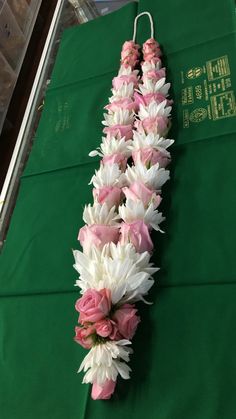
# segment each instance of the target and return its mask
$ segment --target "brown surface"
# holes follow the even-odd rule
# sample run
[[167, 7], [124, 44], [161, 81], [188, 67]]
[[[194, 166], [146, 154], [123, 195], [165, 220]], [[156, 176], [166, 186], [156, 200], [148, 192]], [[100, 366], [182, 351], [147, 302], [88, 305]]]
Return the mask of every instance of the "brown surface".
[[17, 137], [24, 113], [30, 93], [41, 55], [53, 14], [57, 1], [55, 0], [43, 0], [35, 25], [27, 51], [14, 91], [0, 138], [0, 189], [2, 188], [17, 138]]

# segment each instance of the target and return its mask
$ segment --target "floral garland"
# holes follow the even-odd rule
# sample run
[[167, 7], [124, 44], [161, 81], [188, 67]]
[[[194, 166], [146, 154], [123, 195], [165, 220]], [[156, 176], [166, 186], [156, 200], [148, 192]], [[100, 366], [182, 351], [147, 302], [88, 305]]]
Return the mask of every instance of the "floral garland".
[[94, 204], [85, 206], [83, 218], [86, 225], [80, 229], [78, 238], [84, 251], [74, 250], [75, 267], [80, 276], [75, 285], [80, 287], [82, 296], [76, 301], [75, 307], [79, 314], [78, 325], [75, 329], [75, 341], [89, 350], [81, 364], [79, 371], [85, 371], [83, 383], [92, 383], [92, 399], [109, 399], [114, 392], [118, 374], [124, 379], [130, 378], [130, 368], [127, 364], [132, 353], [131, 342], [140, 321], [135, 303], [141, 300], [146, 302], [145, 297], [154, 282], [152, 275], [158, 270], [150, 261], [153, 245], [150, 234], [152, 229], [161, 231], [159, 224], [165, 219], [157, 209], [161, 201], [161, 187], [169, 178], [169, 171], [165, 169], [170, 160], [168, 148], [174, 141], [165, 138], [170, 125], [171, 100], [166, 99], [170, 85], [165, 79], [165, 70], [162, 66], [160, 57], [161, 53], [159, 45], [152, 37], [143, 44], [143, 61], [141, 65], [142, 77], [137, 76], [139, 72], [135, 69], [139, 62], [140, 47], [132, 41], [125, 42], [122, 49], [120, 70], [117, 77], [113, 79], [112, 95], [109, 100], [103, 122], [105, 126], [103, 131], [106, 135], [98, 149], [90, 153], [90, 157], [98, 155], [102, 158], [99, 170], [95, 171], [90, 183], [94, 186], [93, 192]]

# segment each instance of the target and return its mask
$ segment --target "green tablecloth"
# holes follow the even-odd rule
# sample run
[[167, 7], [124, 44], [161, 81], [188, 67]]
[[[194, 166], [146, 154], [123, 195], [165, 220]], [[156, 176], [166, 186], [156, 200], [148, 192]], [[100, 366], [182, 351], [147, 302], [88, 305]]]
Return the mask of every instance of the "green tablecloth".
[[[19, 194], [4, 248], [0, 257], [0, 419], [108, 419], [112, 418], [135, 419], [236, 419], [236, 410], [234, 399], [235, 387], [236, 349], [235, 322], [236, 315], [235, 218], [236, 209], [235, 174], [236, 131], [234, 93], [236, 81], [232, 77], [235, 67], [235, 26], [232, 1], [186, 2], [141, 0], [139, 4], [133, 3], [114, 13], [83, 25], [65, 31], [61, 44], [32, 151], [22, 179]], [[167, 218], [165, 235], [155, 234], [156, 250], [153, 259], [162, 269], [156, 276], [157, 284], [150, 295], [155, 303], [152, 307], [138, 305], [143, 320], [134, 339], [134, 353], [131, 363], [133, 371], [131, 381], [119, 381], [116, 393], [111, 401], [91, 401], [89, 386], [81, 384], [82, 376], [75, 374], [86, 351], [73, 342], [73, 330], [77, 320], [74, 304], [79, 292], [73, 285], [77, 274], [73, 272], [71, 248], [78, 248], [77, 233], [82, 223], [83, 205], [91, 201], [91, 190], [87, 184], [98, 164], [97, 160], [88, 158], [88, 152], [100, 143], [102, 128], [101, 124], [103, 109], [110, 93], [111, 80], [118, 69], [121, 44], [132, 37], [133, 21], [137, 11], [149, 10], [155, 19], [156, 35], [163, 47], [174, 99], [172, 136], [177, 140], [172, 149], [171, 181], [165, 186], [163, 209]], [[144, 41], [149, 34], [148, 20], [142, 19], [138, 28], [138, 42]]]

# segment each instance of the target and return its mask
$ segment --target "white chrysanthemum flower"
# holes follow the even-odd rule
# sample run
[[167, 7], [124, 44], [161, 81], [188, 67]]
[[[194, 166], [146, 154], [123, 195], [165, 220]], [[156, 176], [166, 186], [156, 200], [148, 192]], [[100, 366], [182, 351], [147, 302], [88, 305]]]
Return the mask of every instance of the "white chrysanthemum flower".
[[140, 294], [140, 288], [145, 289], [145, 294], [150, 289], [154, 282], [154, 281], [149, 279], [150, 277], [148, 273], [144, 272], [140, 272], [132, 260], [128, 259], [122, 260], [114, 260], [110, 258], [105, 258], [104, 263], [104, 269], [103, 288], [107, 288], [111, 290], [112, 303], [116, 304], [122, 299], [126, 300], [132, 293], [132, 297]]
[[[96, 247], [92, 247], [89, 254], [87, 255], [77, 250], [73, 251], [75, 262], [73, 266], [81, 276], [76, 282], [75, 285], [81, 288], [82, 295], [89, 288], [100, 290], [104, 287], [108, 280], [106, 278], [108, 274], [107, 265], [113, 260], [115, 264], [119, 263], [124, 263], [127, 268], [126, 260], [130, 261], [134, 266], [132, 273], [144, 272], [149, 275], [144, 277], [144, 281], [143, 284], [149, 288], [152, 286], [153, 282], [148, 281], [152, 275], [160, 269], [152, 266], [154, 264], [149, 262], [151, 256], [147, 251], [140, 254], [136, 252], [134, 246], [130, 243], [124, 245], [111, 243], [104, 245], [102, 250], [97, 249]], [[140, 285], [139, 285], [135, 295], [142, 299], [141, 291]], [[123, 287], [123, 281], [129, 282], [129, 278], [126, 274], [122, 279], [120, 286]], [[112, 278], [109, 277], [109, 283], [112, 283]], [[113, 285], [111, 291], [113, 295], [113, 289], [116, 284]], [[123, 288], [119, 294], [120, 295], [124, 292]], [[113, 278], [113, 282], [117, 280]], [[124, 298], [128, 298], [127, 294]], [[106, 259], [105, 266], [103, 265]], [[130, 294], [130, 288], [128, 287], [129, 292]], [[121, 270], [123, 265], [121, 264]], [[130, 262], [128, 262], [130, 267]]]
[[163, 168], [159, 168], [159, 163], [152, 165], [149, 169], [141, 162], [137, 162], [133, 167], [128, 166], [126, 171], [122, 176], [121, 181], [130, 185], [136, 181], [140, 181], [144, 183], [149, 188], [154, 190], [159, 191], [163, 185], [169, 178], [169, 171]]
[[120, 241], [116, 244], [112, 242], [105, 245], [102, 250], [102, 257], [110, 257], [114, 260], [120, 260], [131, 259], [136, 266], [138, 271], [143, 271], [148, 273], [152, 275], [159, 270], [159, 268], [153, 267], [153, 263], [150, 263], [151, 256], [149, 252], [146, 251], [141, 253], [138, 253], [132, 243], [121, 244]]
[[83, 383], [92, 383], [96, 382], [98, 385], [102, 385], [107, 380], [111, 380], [116, 381], [118, 374], [120, 374], [122, 378], [126, 379], [130, 379], [130, 375], [131, 368], [124, 362], [128, 362], [130, 354], [134, 351], [130, 348], [126, 346], [132, 343], [126, 339], [115, 342], [116, 341], [108, 341], [102, 344], [98, 344], [91, 348], [89, 352], [85, 357], [81, 364], [78, 372], [84, 371], [86, 373], [83, 379]]
[[73, 266], [80, 275], [80, 279], [76, 280], [75, 286], [77, 286], [81, 288], [82, 295], [86, 290], [90, 288], [97, 289], [97, 285], [103, 278], [103, 262], [102, 264], [103, 259], [100, 251], [95, 246], [90, 248], [90, 253], [87, 255], [80, 251], [76, 250], [73, 251], [75, 262]]
[[139, 72], [138, 70], [133, 70], [131, 66], [126, 67], [122, 65], [121, 64], [118, 74], [118, 76], [126, 75], [130, 76], [129, 75], [135, 74], [133, 75], [137, 76]]
[[164, 96], [168, 96], [168, 92], [170, 87], [170, 83], [165, 83], [166, 79], [165, 78], [161, 78], [161, 79], [156, 82], [155, 82], [151, 79], [145, 79], [142, 86], [141, 84], [139, 87], [139, 89], [143, 96], [144, 95], [151, 93], [158, 93], [158, 92], [164, 95]]
[[80, 287], [82, 295], [89, 288], [100, 290], [104, 288], [110, 289], [112, 302], [113, 304], [117, 304], [122, 300], [123, 304], [125, 301], [134, 302], [140, 300], [144, 300], [143, 298], [152, 286], [154, 281], [150, 276], [158, 270], [149, 263], [150, 257], [141, 255], [130, 258], [128, 257], [120, 259], [116, 257], [113, 258], [109, 256], [105, 255], [101, 252], [100, 256], [96, 255], [97, 259], [93, 260], [87, 255], [86, 255], [81, 252], [77, 251], [74, 254], [76, 262], [74, 266], [76, 270], [80, 273], [80, 278], [77, 280], [75, 285]]
[[134, 88], [134, 83], [127, 83], [129, 84], [124, 84], [118, 89], [112, 89], [112, 92], [113, 96], [109, 98], [110, 103], [111, 102], [116, 101], [123, 98], [130, 98], [133, 96]]
[[152, 203], [146, 208], [141, 200], [134, 201], [130, 199], [127, 199], [125, 205], [121, 205], [119, 208], [119, 213], [121, 218], [127, 223], [131, 223], [137, 220], [143, 220], [146, 225], [150, 226], [157, 231], [161, 231], [159, 225], [165, 218], [163, 217], [161, 213], [157, 211]]
[[134, 117], [134, 112], [126, 109], [118, 109], [117, 111], [113, 112], [110, 114], [104, 114], [105, 121], [102, 121], [102, 124], [106, 126], [123, 125], [128, 125], [133, 123]]
[[116, 221], [120, 219], [120, 218], [116, 211], [116, 207], [114, 205], [111, 209], [106, 203], [101, 204], [96, 202], [93, 205], [89, 204], [85, 206], [83, 214], [83, 219], [86, 224], [89, 225], [97, 224], [102, 225], [107, 225], [112, 226], [119, 225], [119, 222]]
[[132, 144], [132, 140], [127, 140], [126, 142], [125, 137], [124, 137], [120, 139], [116, 139], [115, 137], [109, 136], [107, 137], [103, 137], [103, 140], [99, 147], [95, 150], [91, 151], [89, 154], [90, 157], [98, 156], [103, 157], [108, 155], [112, 155], [116, 153], [122, 153], [126, 158], [130, 157], [131, 154], [130, 147]]
[[155, 100], [152, 100], [149, 105], [145, 106], [144, 107], [141, 103], [139, 109], [140, 109], [138, 113], [140, 120], [143, 120], [149, 117], [154, 118], [158, 116], [160, 116], [169, 117], [171, 112], [172, 107], [170, 106], [166, 106], [167, 101], [165, 100], [158, 104]]
[[115, 163], [111, 165], [100, 166], [99, 170], [95, 170], [95, 175], [93, 175], [89, 184], [93, 184], [95, 188], [100, 188], [104, 186], [120, 186], [120, 183], [121, 171], [118, 164]]
[[134, 244], [129, 243], [123, 244], [119, 243], [115, 244], [114, 243], [110, 243], [107, 245], [105, 245], [109, 247], [108, 251], [110, 256], [115, 260], [119, 259], [120, 260], [131, 259], [136, 266], [137, 270], [145, 272], [151, 275], [152, 275], [159, 270], [159, 268], [153, 267], [153, 263], [150, 263], [151, 255], [150, 253], [146, 251], [141, 253], [138, 253], [133, 245]]
[[149, 71], [154, 70], [160, 70], [161, 66], [161, 61], [158, 61], [157, 63], [146, 61], [145, 60], [141, 66], [143, 74], [144, 74]]
[[157, 272], [160, 268], [156, 267], [153, 266], [153, 263], [149, 263], [151, 257], [150, 253], [146, 251], [140, 254], [138, 253], [135, 254], [136, 258], [135, 263], [138, 270], [143, 271], [147, 273], [152, 277], [153, 274]]
[[128, 146], [129, 149], [133, 151], [134, 150], [138, 150], [144, 148], [149, 148], [149, 147], [159, 151], [169, 157], [171, 155], [170, 154], [166, 149], [170, 147], [174, 142], [174, 140], [170, 139], [166, 139], [158, 134], [151, 133], [147, 134], [143, 133], [140, 133], [136, 131], [133, 131], [133, 140]]

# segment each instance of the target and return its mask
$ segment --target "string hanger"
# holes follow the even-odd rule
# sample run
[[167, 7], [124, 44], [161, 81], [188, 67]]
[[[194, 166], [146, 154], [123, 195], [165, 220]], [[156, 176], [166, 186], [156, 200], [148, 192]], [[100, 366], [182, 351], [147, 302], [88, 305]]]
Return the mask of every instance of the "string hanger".
[[149, 18], [151, 30], [151, 38], [154, 38], [154, 26], [152, 17], [150, 13], [148, 12], [143, 12], [139, 14], [135, 17], [134, 24], [133, 41], [134, 42], [135, 42], [137, 29], [137, 22], [140, 17], [144, 15], [147, 15]]

